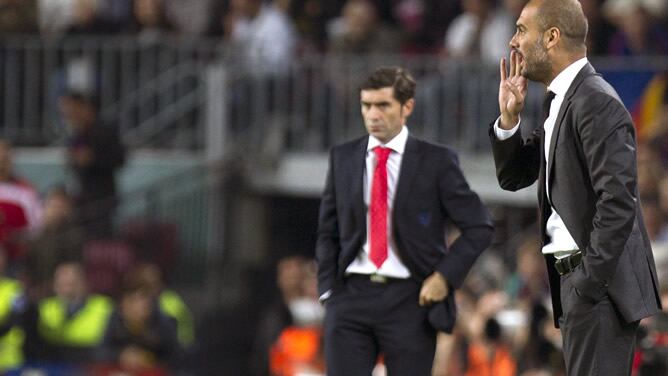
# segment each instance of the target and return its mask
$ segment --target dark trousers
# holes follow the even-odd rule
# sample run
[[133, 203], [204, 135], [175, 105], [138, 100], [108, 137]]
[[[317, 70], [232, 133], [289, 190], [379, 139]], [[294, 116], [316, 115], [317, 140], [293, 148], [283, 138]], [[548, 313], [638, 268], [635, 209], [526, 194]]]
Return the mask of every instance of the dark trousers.
[[420, 284], [413, 280], [392, 280], [387, 283], [372, 282], [368, 276], [355, 276], [347, 278], [344, 285], [333, 293], [326, 303], [325, 330], [325, 349], [327, 376], [370, 376], [379, 354], [382, 354], [389, 376], [427, 376], [431, 374], [436, 342], [436, 332], [429, 324], [427, 318], [427, 309], [418, 305]]
[[559, 320], [564, 346], [564, 356], [568, 376], [630, 376], [637, 332], [639, 321], [628, 323], [624, 321], [614, 304], [607, 295], [598, 303], [582, 296], [568, 280], [569, 274], [561, 277], [561, 302], [563, 310], [563, 315]]

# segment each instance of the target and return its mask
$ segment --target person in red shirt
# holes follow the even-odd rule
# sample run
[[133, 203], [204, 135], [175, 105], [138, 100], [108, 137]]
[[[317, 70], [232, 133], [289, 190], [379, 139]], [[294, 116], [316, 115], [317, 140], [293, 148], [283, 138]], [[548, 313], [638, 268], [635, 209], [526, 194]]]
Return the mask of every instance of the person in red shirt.
[[24, 180], [16, 177], [13, 172], [12, 145], [4, 140], [0, 140], [0, 245], [6, 249], [10, 262], [15, 261], [22, 253], [21, 236], [27, 231], [33, 230], [38, 226], [41, 216], [41, 204], [38, 194], [31, 184]]

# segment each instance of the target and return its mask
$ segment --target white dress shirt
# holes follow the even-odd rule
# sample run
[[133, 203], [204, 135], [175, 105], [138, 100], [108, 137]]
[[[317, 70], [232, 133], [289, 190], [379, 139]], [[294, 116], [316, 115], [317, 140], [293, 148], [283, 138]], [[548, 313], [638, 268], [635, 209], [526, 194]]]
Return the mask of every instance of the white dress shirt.
[[[545, 133], [544, 142], [545, 160], [549, 167], [549, 150], [552, 135], [558, 114], [566, 94], [572, 83], [577, 75], [588, 62], [586, 57], [574, 62], [556, 76], [546, 89], [556, 94], [550, 105], [549, 115], [544, 124], [544, 129]], [[546, 232], [550, 238], [550, 242], [544, 245], [542, 249], [542, 254], [554, 254], [555, 257], [560, 258], [568, 256], [575, 250], [579, 249], [575, 241], [554, 207], [552, 207], [552, 212], [546, 223]], [[519, 123], [513, 128], [509, 130], [504, 130], [499, 127], [499, 120], [498, 118], [494, 126], [496, 137], [501, 140], [511, 137], [519, 128]], [[545, 178], [546, 193], [549, 199], [549, 171], [546, 171]]]
[[356, 258], [346, 269], [346, 273], [371, 274], [378, 274], [389, 277], [398, 278], [407, 278], [411, 276], [408, 269], [401, 261], [396, 252], [396, 246], [392, 233], [392, 218], [393, 206], [401, 164], [409, 132], [406, 126], [403, 126], [399, 134], [387, 143], [383, 145], [380, 141], [373, 136], [369, 136], [366, 157], [366, 165], [363, 191], [365, 204], [368, 209], [370, 199], [370, 193], [376, 162], [376, 158], [373, 148], [380, 146], [392, 149], [387, 162], [388, 196], [387, 228], [388, 240], [388, 257], [379, 269], [369, 258], [369, 211], [367, 210], [367, 237], [362, 249]]

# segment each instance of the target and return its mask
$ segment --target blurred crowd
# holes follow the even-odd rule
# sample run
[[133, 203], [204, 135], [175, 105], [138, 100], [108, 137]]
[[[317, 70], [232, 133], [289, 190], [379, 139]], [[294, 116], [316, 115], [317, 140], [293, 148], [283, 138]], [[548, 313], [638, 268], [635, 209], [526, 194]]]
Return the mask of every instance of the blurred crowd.
[[161, 248], [160, 232], [152, 231], [149, 235], [140, 224], [126, 224], [125, 231], [114, 231], [114, 211], [116, 204], [116, 171], [123, 165], [125, 153], [116, 130], [99, 122], [94, 99], [77, 92], [66, 92], [59, 98], [59, 106], [63, 122], [68, 126], [65, 155], [70, 178], [61, 185], [52, 187], [41, 197], [31, 183], [17, 175], [14, 169], [14, 150], [8, 141], [0, 139], [0, 373], [28, 371], [75, 375], [106, 375], [121, 371], [141, 375], [167, 375], [169, 370], [181, 369], [194, 346], [194, 323], [190, 309], [177, 293], [167, 288], [164, 273], [170, 271], [165, 258], [169, 250]]
[[[507, 52], [507, 44], [514, 31], [514, 23], [525, 1], [521, 0], [467, 0], [453, 1], [419, 0], [180, 0], [0, 0], [0, 33], [40, 34], [46, 37], [69, 35], [136, 34], [146, 41], [161, 35], [191, 38], [213, 36], [241, 45], [250, 57], [277, 65], [308, 51], [354, 54], [365, 53], [441, 53], [447, 56], [479, 57], [495, 61]], [[591, 55], [611, 55], [615, 56], [664, 54], [668, 52], [667, 6], [663, 0], [580, 0], [590, 23], [589, 47]]]
[[[121, 369], [164, 374], [183, 365], [195, 342], [193, 318], [186, 304], [175, 292], [166, 288], [167, 265], [141, 259], [128, 242], [110, 239], [116, 198], [115, 175], [126, 159], [117, 131], [98, 121], [95, 97], [68, 91], [59, 98], [59, 111], [69, 128], [66, 159], [74, 180], [65, 187], [52, 188], [42, 199], [31, 185], [13, 173], [11, 144], [0, 141], [0, 372], [26, 364], [84, 364], [100, 374]], [[135, 35], [142, 44], [162, 38], [219, 38], [229, 43], [236, 55], [260, 73], [281, 73], [298, 57], [312, 52], [348, 55], [425, 53], [495, 63], [507, 52], [515, 21], [526, 0], [268, 0], [0, 0], [0, 35], [32, 34], [50, 38], [97, 35]], [[532, 228], [510, 239], [511, 261], [498, 249], [487, 250], [457, 296], [460, 317], [454, 335], [440, 335], [433, 375], [499, 376], [512, 375], [535, 376], [564, 375], [560, 332], [553, 326], [544, 263]], [[276, 299], [262, 303], [251, 330], [252, 348], [247, 355], [249, 372], [254, 375], [287, 375], [324, 373], [321, 324], [324, 312], [317, 300], [314, 264], [307, 256], [289, 256], [276, 262]], [[664, 313], [643, 322], [635, 362], [635, 376], [668, 374], [668, 148], [668, 95], [664, 95], [660, 112], [638, 149], [638, 169], [644, 218], [651, 238], [662, 291]], [[668, 3], [664, 0], [580, 0], [590, 22], [589, 54], [597, 56], [668, 55]], [[106, 215], [88, 213], [91, 203]], [[378, 359], [378, 374], [382, 374], [382, 359]]]

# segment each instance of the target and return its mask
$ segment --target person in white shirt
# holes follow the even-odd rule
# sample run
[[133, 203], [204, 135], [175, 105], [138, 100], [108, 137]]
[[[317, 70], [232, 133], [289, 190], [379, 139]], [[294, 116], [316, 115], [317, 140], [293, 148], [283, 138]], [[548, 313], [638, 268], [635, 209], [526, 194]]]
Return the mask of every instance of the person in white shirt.
[[[397, 67], [383, 67], [371, 74], [360, 86], [361, 112], [368, 135], [335, 147], [331, 150], [328, 176], [321, 202], [316, 255], [318, 266], [318, 293], [325, 306], [324, 334], [327, 375], [334, 376], [369, 376], [381, 353], [389, 375], [431, 375], [437, 331], [452, 332], [456, 316], [454, 290], [460, 287], [475, 260], [490, 243], [493, 229], [489, 213], [477, 195], [469, 187], [459, 167], [457, 155], [449, 148], [429, 143], [410, 135], [406, 122], [414, 107], [415, 81], [405, 69]], [[445, 243], [448, 222], [458, 228], [461, 234], [450, 244]]]
[[244, 67], [250, 70], [252, 77], [284, 75], [289, 73], [297, 48], [297, 35], [291, 20], [288, 15], [271, 2], [265, 5], [262, 0], [233, 0], [231, 4], [233, 20], [230, 39]]
[[[514, 191], [538, 182], [539, 222], [543, 253], [547, 262], [555, 320], [562, 333], [567, 375], [630, 375], [638, 321], [660, 310], [656, 271], [649, 240], [642, 218], [637, 184], [635, 131], [631, 117], [613, 88], [595, 71], [586, 58], [587, 21], [578, 0], [530, 0], [516, 22], [516, 32], [510, 42], [511, 52], [509, 73], [505, 58], [500, 61], [499, 103], [501, 115], [490, 127], [490, 135], [499, 183], [503, 189]], [[543, 124], [525, 139], [518, 130], [527, 92], [527, 79], [547, 85]]]

